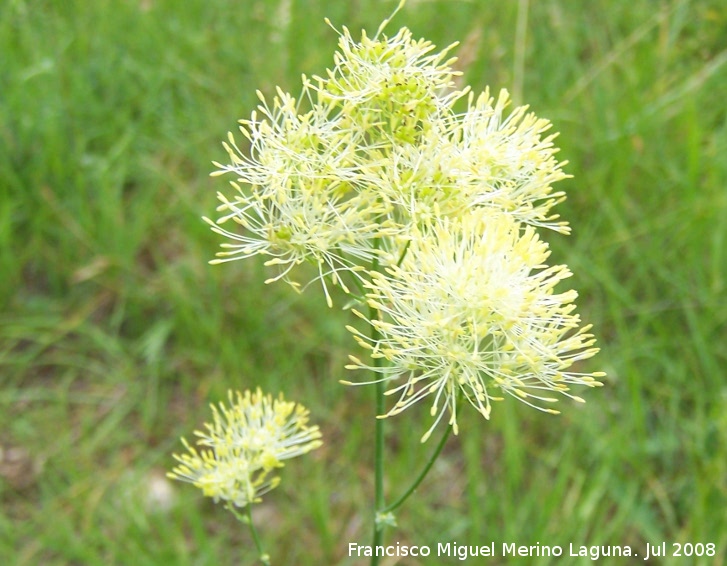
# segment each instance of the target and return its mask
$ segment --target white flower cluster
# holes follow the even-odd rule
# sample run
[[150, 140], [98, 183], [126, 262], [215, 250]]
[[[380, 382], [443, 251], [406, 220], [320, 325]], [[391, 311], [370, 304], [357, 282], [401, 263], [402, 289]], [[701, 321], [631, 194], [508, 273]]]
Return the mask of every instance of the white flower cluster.
[[[571, 274], [565, 266], [546, 267], [548, 248], [535, 231], [543, 227], [566, 234], [570, 229], [551, 209], [566, 196], [551, 185], [566, 176], [556, 155], [549, 123], [520, 107], [507, 114], [508, 94], [503, 89], [495, 100], [487, 91], [476, 97], [467, 89], [456, 91], [448, 48], [438, 53], [430, 42], [413, 39], [408, 28], [387, 39], [381, 29], [372, 39], [364, 33], [357, 43], [344, 27], [332, 69], [323, 77], [303, 78], [303, 93], [298, 101], [280, 90], [270, 104], [260, 92], [260, 107], [240, 128], [248, 144], [240, 149], [231, 134], [225, 146], [230, 162], [217, 165], [217, 174], [234, 174], [234, 196], [219, 195], [221, 216], [215, 221], [205, 219], [216, 232], [230, 239], [216, 263], [262, 254], [278, 271], [269, 281], [282, 278], [296, 286], [292, 269], [307, 261], [316, 265], [329, 307], [333, 302], [329, 283], [369, 306], [369, 314], [357, 313], [371, 329], [366, 333], [350, 328], [359, 343], [387, 363], [365, 363], [354, 356], [350, 367], [376, 371], [399, 399], [387, 415], [397, 414], [423, 398], [431, 399], [431, 412], [435, 419], [424, 440], [446, 413], [456, 434], [458, 403], [464, 398], [488, 419], [492, 403], [502, 391], [547, 412], [556, 392], [581, 401], [569, 392], [570, 384], [596, 386], [601, 373], [574, 372], [573, 363], [595, 355], [594, 339], [574, 312], [575, 291], [555, 292], [555, 286]], [[222, 227], [230, 220], [243, 228], [238, 232]]]

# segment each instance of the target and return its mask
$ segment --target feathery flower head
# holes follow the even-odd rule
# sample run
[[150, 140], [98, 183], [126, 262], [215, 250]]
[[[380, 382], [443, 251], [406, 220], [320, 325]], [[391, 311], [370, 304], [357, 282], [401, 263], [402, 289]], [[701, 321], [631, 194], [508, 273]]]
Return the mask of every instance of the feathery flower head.
[[282, 393], [276, 400], [270, 395], [264, 395], [258, 387], [256, 392], [228, 393], [229, 407], [220, 402], [219, 409], [212, 405], [213, 423], [205, 423], [205, 431], [195, 431], [199, 451], [189, 445], [185, 438], [181, 439], [189, 454], [172, 455], [181, 465], [174, 468], [168, 477], [191, 483], [202, 490], [205, 496], [213, 497], [215, 501], [225, 500], [240, 508], [258, 500], [260, 496], [278, 485], [279, 478], [269, 476], [272, 470], [283, 466], [283, 461], [306, 453], [321, 446], [319, 427], [308, 425], [309, 412], [304, 407], [284, 400]]
[[564, 192], [553, 192], [552, 183], [568, 177], [561, 169], [567, 162], [558, 162], [554, 156], [559, 150], [552, 143], [557, 134], [542, 136], [551, 127], [551, 123], [528, 112], [528, 106], [519, 106], [505, 116], [505, 110], [510, 103], [508, 91], [501, 89], [496, 102], [487, 89], [475, 101], [470, 94], [467, 112], [457, 117], [451, 128], [452, 145], [457, 150], [448, 156], [457, 183], [468, 193], [472, 206], [484, 206], [507, 212], [520, 222], [565, 233], [570, 231], [566, 223], [558, 220], [558, 215], [550, 215], [550, 209], [565, 198]]
[[[250, 156], [239, 149], [231, 134], [224, 145], [232, 162], [228, 165], [219, 165], [216, 174], [233, 173], [238, 181], [230, 183], [236, 192], [231, 199], [219, 192], [221, 217], [215, 221], [205, 218], [215, 232], [231, 240], [211, 263], [219, 263], [247, 258], [258, 254], [271, 257], [265, 264], [281, 266], [280, 273], [267, 282], [283, 278], [297, 287], [297, 283], [287, 277], [294, 267], [308, 261], [316, 264], [329, 306], [332, 302], [325, 282], [327, 278], [349, 292], [339, 272], [355, 273], [359, 262], [369, 262], [380, 253], [372, 244], [374, 240], [397, 232], [388, 223], [376, 221], [388, 212], [388, 205], [368, 189], [375, 179], [360, 162], [357, 151], [364, 133], [341, 128], [339, 121], [319, 105], [305, 114], [299, 114], [295, 100], [280, 90], [270, 109], [261, 93], [260, 120], [255, 112], [250, 120], [242, 121], [241, 131], [251, 144]], [[243, 227], [242, 234], [226, 229], [223, 225], [230, 220]]]
[[497, 393], [503, 391], [528, 404], [547, 412], [558, 412], [541, 406], [557, 399], [542, 395], [542, 391], [558, 393], [581, 400], [569, 393], [569, 384], [600, 385], [594, 378], [602, 374], [582, 374], [567, 370], [575, 361], [591, 357], [597, 352], [587, 326], [579, 329], [580, 319], [573, 311], [576, 291], [554, 293], [554, 286], [571, 275], [565, 266], [547, 267], [544, 263], [550, 252], [531, 226], [524, 229], [508, 215], [484, 209], [456, 219], [438, 218], [428, 230], [415, 229], [402, 264], [387, 267], [384, 273], [371, 273], [367, 303], [382, 314], [382, 318], [371, 319], [358, 314], [377, 330], [379, 338], [374, 340], [349, 326], [359, 344], [369, 350], [373, 358], [382, 357], [389, 361], [387, 366], [368, 365], [353, 357], [348, 369], [365, 368], [381, 374], [381, 379], [394, 385], [386, 394], [398, 396], [398, 401], [386, 416], [397, 414], [426, 397], [432, 398], [431, 414], [437, 418], [422, 440], [427, 439], [436, 425], [448, 411], [450, 424], [457, 433], [457, 407], [460, 396], [468, 400], [485, 418], [489, 418], [492, 401], [503, 399]]
[[334, 69], [328, 70], [326, 78], [314, 77], [319, 85], [311, 87], [318, 91], [321, 102], [330, 102], [340, 108], [342, 115], [365, 131], [372, 137], [399, 143], [415, 143], [438, 115], [448, 113], [455, 101], [467, 92], [455, 90], [454, 77], [460, 74], [450, 67], [456, 58], [447, 58], [447, 54], [454, 44], [435, 54], [435, 46], [427, 40], [414, 40], [409, 29], [403, 27], [394, 37], [386, 38], [382, 33], [387, 21], [382, 23], [375, 37], [370, 39], [364, 31], [360, 42], [354, 41], [348, 29], [344, 27], [339, 40], [340, 51], [334, 55]]

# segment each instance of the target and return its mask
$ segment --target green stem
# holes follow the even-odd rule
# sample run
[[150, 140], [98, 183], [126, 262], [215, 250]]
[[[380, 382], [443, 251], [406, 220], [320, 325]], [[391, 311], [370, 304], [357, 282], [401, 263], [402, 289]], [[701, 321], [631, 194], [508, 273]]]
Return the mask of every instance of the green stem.
[[440, 441], [429, 460], [422, 471], [409, 488], [405, 491], [403, 495], [393, 503], [384, 508], [382, 512], [392, 512], [402, 505], [415, 491], [424, 479], [439, 456], [451, 432], [452, 427], [448, 425]]
[[260, 557], [260, 561], [266, 566], [270, 566], [270, 558], [268, 554], [264, 551], [261, 540], [258, 534], [253, 522], [251, 509], [252, 509], [252, 505], [247, 505], [246, 509], [249, 527], [257, 549]]
[[[373, 549], [381, 545], [383, 540], [383, 525], [378, 525], [376, 519], [385, 506], [384, 485], [384, 420], [377, 417], [385, 413], [385, 385], [383, 381], [377, 381], [375, 385], [375, 393], [376, 397], [375, 406], [376, 411], [374, 455], [375, 491], [375, 501], [373, 523]], [[380, 313], [375, 307], [369, 306], [369, 321], [379, 320]], [[380, 334], [375, 325], [371, 324], [371, 339], [374, 344], [380, 340]], [[382, 357], [373, 357], [373, 364], [376, 369], [382, 365]], [[378, 566], [379, 558], [374, 551], [371, 561], [371, 566]], [[372, 262], [372, 271], [378, 271], [378, 259], [376, 256]], [[376, 248], [380, 244], [377, 239]]]
[[247, 505], [245, 508], [245, 515], [241, 515], [230, 502], [227, 507], [239, 521], [248, 525], [250, 529], [253, 539], [259, 555], [260, 562], [265, 566], [270, 566], [270, 557], [264, 550], [263, 545], [253, 521], [251, 509], [252, 505]]

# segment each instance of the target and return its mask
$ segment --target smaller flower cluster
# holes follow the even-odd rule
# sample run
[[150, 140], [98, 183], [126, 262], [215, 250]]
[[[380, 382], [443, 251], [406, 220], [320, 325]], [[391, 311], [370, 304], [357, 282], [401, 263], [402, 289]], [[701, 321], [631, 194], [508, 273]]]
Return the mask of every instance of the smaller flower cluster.
[[253, 393], [228, 392], [229, 408], [220, 402], [219, 408], [212, 405], [213, 423], [205, 423], [205, 431], [194, 431], [199, 449], [195, 449], [182, 437], [182, 442], [189, 453], [173, 456], [180, 464], [167, 475], [171, 478], [191, 483], [216, 502], [222, 500], [239, 508], [258, 501], [261, 496], [279, 484], [279, 477], [272, 475], [272, 471], [284, 466], [283, 461], [306, 453], [321, 446], [319, 427], [308, 425], [308, 410], [301, 406], [284, 400], [282, 393], [276, 400], [270, 395], [264, 395], [259, 388]]

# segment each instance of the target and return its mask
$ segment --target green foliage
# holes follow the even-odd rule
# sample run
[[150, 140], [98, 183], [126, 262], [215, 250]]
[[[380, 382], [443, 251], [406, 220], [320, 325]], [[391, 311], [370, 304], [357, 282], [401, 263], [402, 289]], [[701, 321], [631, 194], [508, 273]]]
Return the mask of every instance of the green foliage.
[[[251, 541], [235, 520], [180, 484], [169, 500], [163, 478], [179, 441], [230, 388], [260, 387], [302, 401], [323, 431], [325, 447], [285, 468], [282, 485], [254, 510], [266, 547], [280, 564], [355, 564], [346, 554], [348, 542], [368, 543], [372, 486], [370, 425], [373, 391], [339, 385], [347, 354], [357, 348], [342, 326], [351, 320], [326, 306], [317, 288], [299, 298], [285, 285], [264, 286], [265, 270], [256, 260], [209, 267], [220, 240], [199, 219], [213, 214], [220, 180], [210, 180], [211, 160], [225, 158], [219, 141], [256, 105], [255, 88], [271, 95], [276, 84], [294, 93], [301, 73], [320, 74], [331, 65], [336, 36], [322, 21], [372, 33], [396, 3], [360, 2], [111, 0], [61, 2], [10, 0], [0, 6], [0, 467], [0, 564], [236, 564], [253, 562]], [[405, 26], [441, 47], [462, 40], [453, 53], [473, 90], [505, 87], [561, 132], [558, 143], [574, 178], [556, 185], [569, 193], [560, 211], [574, 230], [570, 237], [548, 234], [555, 258], [571, 266], [582, 319], [593, 323], [602, 351], [585, 370], [607, 370], [606, 388], [586, 392], [587, 405], [564, 405], [561, 417], [538, 414], [511, 401], [499, 405], [490, 422], [463, 411], [458, 435], [451, 442], [388, 536], [406, 544], [514, 542], [521, 544], [633, 544], [640, 552], [645, 542], [712, 542], [727, 550], [727, 389], [724, 378], [727, 313], [727, 114], [727, 16], [719, 0], [580, 2], [571, 0], [495, 3], [411, 0], [386, 31]], [[412, 409], [389, 422], [388, 492], [393, 500], [426, 458], [418, 439], [430, 415]], [[519, 7], [529, 5], [525, 27], [518, 34]], [[420, 563], [458, 564], [455, 558]]]

